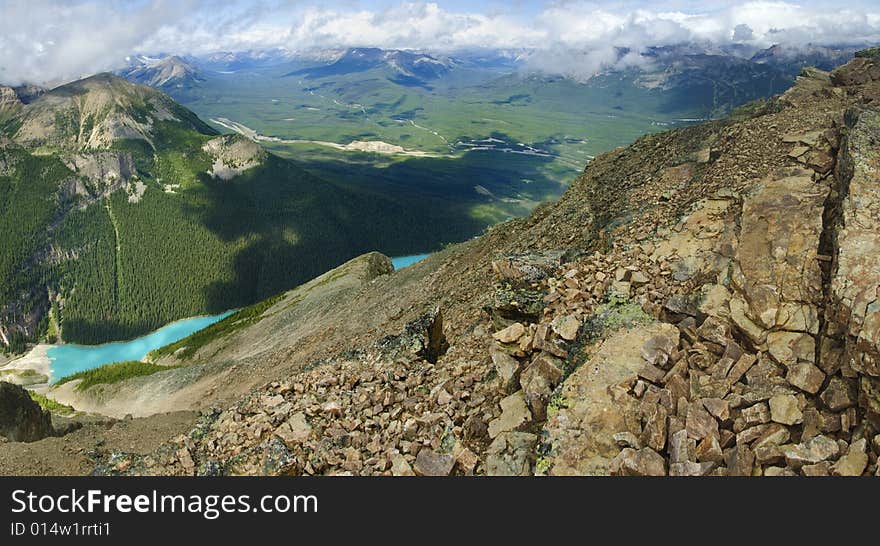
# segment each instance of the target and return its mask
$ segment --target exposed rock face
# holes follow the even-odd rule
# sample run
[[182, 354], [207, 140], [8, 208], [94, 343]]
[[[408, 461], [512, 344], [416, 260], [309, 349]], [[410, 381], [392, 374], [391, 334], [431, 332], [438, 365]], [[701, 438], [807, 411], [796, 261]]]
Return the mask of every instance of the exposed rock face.
[[248, 170], [262, 164], [267, 155], [266, 151], [256, 143], [240, 135], [225, 135], [208, 141], [202, 149], [209, 154], [213, 160], [212, 169], [209, 174], [214, 177], [223, 180], [230, 180]]
[[[131, 153], [107, 152], [98, 152], [87, 154], [72, 154], [64, 159], [66, 164], [73, 172], [92, 181], [101, 195], [108, 195], [126, 184], [137, 171]], [[80, 185], [76, 187], [75, 192], [82, 195], [87, 191]]]
[[[819, 332], [818, 307], [823, 298], [821, 271], [816, 257], [822, 228], [822, 210], [829, 188], [815, 182], [807, 171], [802, 171], [793, 176], [766, 181], [744, 199], [738, 248], [731, 283], [748, 307], [746, 314], [751, 321], [767, 331], [801, 332], [814, 335]], [[784, 334], [785, 338], [777, 343], [770, 339], [767, 343], [786, 346], [778, 353], [778, 358], [794, 365], [801, 356], [813, 360], [812, 348], [800, 340], [802, 336], [794, 337]], [[760, 334], [756, 341], [767, 337]]]
[[5, 382], [0, 382], [0, 436], [14, 442], [33, 442], [54, 434], [49, 412], [42, 410], [38, 404], [32, 400], [24, 388]]
[[[880, 261], [876, 258], [880, 245], [880, 157], [877, 152], [880, 142], [880, 111], [854, 108], [845, 113], [846, 131], [836, 175], [840, 203], [833, 216], [835, 259], [831, 269], [830, 302], [826, 312], [827, 332], [823, 342], [822, 353], [831, 369], [839, 368], [846, 379], [835, 378], [822, 393], [822, 400], [831, 407], [842, 409], [851, 407], [856, 403], [854, 391], [858, 389], [859, 408], [874, 427], [880, 427], [880, 292]], [[858, 65], [875, 81], [880, 79], [874, 68], [866, 68], [862, 62]], [[854, 385], [851, 378], [857, 374]]]
[[10, 108], [20, 106], [22, 103], [14, 89], [10, 87], [0, 85], [0, 109], [5, 108]]
[[877, 257], [880, 250], [880, 127], [880, 112], [872, 110], [851, 110], [846, 114], [847, 131], [840, 154], [840, 164], [837, 172], [838, 186], [841, 201], [836, 220], [836, 252], [831, 281], [831, 302], [827, 313], [829, 342], [828, 355], [836, 360], [834, 366], [847, 366], [870, 379], [880, 377], [880, 280], [880, 261]]

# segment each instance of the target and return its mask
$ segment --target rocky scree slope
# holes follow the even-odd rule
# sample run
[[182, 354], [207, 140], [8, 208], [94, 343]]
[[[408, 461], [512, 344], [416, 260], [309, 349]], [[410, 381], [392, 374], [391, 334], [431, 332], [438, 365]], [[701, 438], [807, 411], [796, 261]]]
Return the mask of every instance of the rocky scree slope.
[[146, 456], [110, 450], [96, 455], [96, 472], [106, 474], [567, 475], [875, 475], [880, 451], [880, 373], [877, 368], [880, 268], [877, 214], [880, 57], [869, 50], [835, 72], [805, 71], [791, 90], [769, 101], [736, 111], [730, 119], [646, 137], [597, 158], [559, 202], [538, 208], [532, 216], [498, 226], [479, 239], [447, 250], [404, 271], [375, 278], [348, 302], [329, 311], [337, 325], [332, 331], [240, 361], [242, 372], [267, 380], [233, 403], [206, 409], [194, 428]]

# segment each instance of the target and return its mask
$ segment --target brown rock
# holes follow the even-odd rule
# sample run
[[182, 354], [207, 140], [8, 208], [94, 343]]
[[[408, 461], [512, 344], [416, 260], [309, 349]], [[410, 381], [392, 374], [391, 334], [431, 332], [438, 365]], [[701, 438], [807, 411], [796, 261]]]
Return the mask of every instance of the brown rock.
[[835, 376], [830, 381], [828, 385], [819, 397], [831, 411], [839, 412], [856, 404], [856, 395], [853, 388], [849, 382], [839, 376]]
[[411, 466], [403, 455], [399, 453], [395, 453], [390, 456], [391, 462], [391, 471], [393, 476], [414, 476], [416, 475]]
[[[822, 212], [829, 187], [815, 184], [809, 171], [800, 170], [792, 176], [766, 179], [744, 199], [739, 242], [736, 252], [738, 271], [734, 272], [733, 281], [748, 303], [751, 318], [767, 330], [786, 325], [786, 310], [790, 302], [818, 304], [822, 297], [822, 274], [815, 256], [823, 229]], [[768, 349], [774, 359], [786, 366], [803, 359], [809, 363], [813, 361], [813, 337], [795, 332], [774, 331], [767, 335]], [[731, 316], [735, 312], [731, 303]]]
[[695, 454], [698, 462], [712, 462], [720, 464], [723, 460], [723, 455], [721, 447], [717, 438], [710, 436], [700, 441], [696, 448]]
[[839, 445], [833, 440], [824, 435], [820, 435], [797, 445], [789, 445], [781, 446], [787, 465], [798, 468], [806, 464], [815, 464], [836, 457], [839, 452]]
[[869, 460], [866, 451], [867, 441], [863, 438], [852, 443], [849, 448], [846, 455], [840, 458], [831, 468], [831, 473], [836, 476], [861, 476], [867, 466]]
[[626, 281], [615, 281], [611, 284], [610, 291], [610, 295], [618, 297], [627, 298], [627, 299], [631, 297], [631, 283]]
[[622, 448], [627, 447], [635, 449], [639, 449], [642, 447], [641, 443], [637, 437], [632, 433], [628, 431], [623, 432], [614, 433], [613, 438], [616, 444], [617, 445]]
[[637, 451], [630, 448], [624, 448], [612, 461], [610, 465], [610, 471], [611, 475], [624, 476], [665, 476], [666, 472], [665, 461], [663, 457], [650, 448], [644, 448]]
[[727, 321], [717, 317], [709, 316], [697, 330], [697, 333], [700, 338], [723, 347], [726, 345], [731, 336], [729, 327]]
[[519, 432], [502, 432], [496, 437], [487, 450], [486, 461], [486, 473], [490, 476], [531, 476], [535, 458], [535, 449], [537, 441], [537, 436], [531, 433]]
[[275, 434], [286, 444], [288, 448], [292, 448], [308, 440], [311, 436], [312, 428], [307, 421], [304, 413], [298, 412], [290, 417], [275, 430]]
[[414, 472], [418, 475], [423, 476], [447, 476], [451, 473], [456, 461], [452, 455], [439, 453], [427, 448], [422, 448], [417, 454], [413, 468]]
[[638, 270], [630, 271], [629, 280], [633, 285], [640, 286], [648, 283], [650, 280], [645, 274]]
[[669, 447], [668, 451], [670, 463], [682, 463], [688, 461], [689, 457], [688, 448], [688, 443], [689, 441], [686, 430], [680, 430], [669, 435]]
[[643, 378], [656, 384], [661, 384], [665, 376], [665, 371], [649, 363], [645, 363], [639, 371], [638, 376]]
[[[630, 329], [623, 328], [612, 333], [596, 347], [591, 348], [588, 360], [567, 377], [558, 392], [561, 400], [565, 401], [558, 411], [550, 416], [542, 431], [547, 435], [541, 439], [554, 447], [542, 465], [549, 465], [548, 475], [606, 475], [610, 473], [610, 461], [621, 452], [613, 437], [616, 432], [629, 431], [637, 437], [641, 435], [644, 413], [640, 408], [641, 403], [626, 392], [632, 387], [609, 388], [610, 385], [632, 385], [631, 380], [643, 362], [640, 352], [647, 340], [661, 332], [660, 323], [654, 323]], [[657, 402], [664, 398], [658, 391]]]
[[802, 390], [811, 394], [816, 394], [821, 386], [825, 379], [825, 375], [820, 369], [810, 363], [791, 364], [785, 379], [794, 386]]
[[648, 418], [641, 438], [642, 445], [649, 447], [660, 453], [664, 448], [666, 443], [667, 429], [667, 410], [660, 404], [654, 406], [654, 410]]
[[730, 300], [729, 306], [730, 308], [730, 318], [733, 324], [755, 345], [760, 345], [765, 342], [767, 335], [767, 330], [755, 323], [748, 315], [748, 306], [741, 298], [735, 297]]
[[670, 324], [669, 327], [662, 330], [662, 333], [651, 337], [641, 348], [641, 355], [649, 364], [661, 367], [665, 367], [671, 355], [677, 350], [679, 343], [679, 330]]
[[799, 407], [798, 399], [795, 396], [782, 394], [774, 396], [770, 398], [769, 403], [771, 418], [774, 422], [786, 425], [793, 425], [803, 423], [803, 415]]
[[803, 411], [803, 427], [801, 436], [801, 440], [805, 441], [814, 437], [821, 433], [822, 431], [820, 427], [821, 417], [820, 412], [815, 407], [807, 406]]
[[689, 387], [686, 381], [679, 375], [674, 375], [666, 380], [666, 387], [670, 392], [671, 398], [677, 402], [681, 398], [687, 399], [689, 392]]
[[716, 418], [719, 422], [723, 423], [729, 420], [730, 416], [730, 405], [728, 401], [717, 398], [705, 398], [701, 400], [704, 406], [711, 415]]
[[720, 429], [719, 440], [722, 449], [726, 449], [734, 444], [736, 438], [736, 434], [732, 431], [727, 429]]
[[493, 345], [490, 349], [490, 355], [499, 380], [500, 380], [502, 392], [509, 394], [516, 391], [519, 385], [519, 378], [521, 365], [518, 360]]
[[760, 424], [744, 429], [736, 435], [736, 443], [739, 445], [746, 445], [756, 440], [766, 433], [771, 426], [767, 424]]
[[525, 334], [526, 330], [524, 326], [520, 323], [514, 323], [509, 326], [493, 334], [493, 338], [502, 343], [513, 343], [517, 341]]
[[767, 342], [769, 354], [779, 363], [789, 367], [800, 362], [813, 362], [815, 355], [815, 341], [813, 337], [805, 333], [780, 331], [768, 333]]
[[686, 420], [686, 428], [688, 437], [698, 441], [710, 436], [717, 438], [719, 434], [718, 423], [700, 404], [693, 403], [689, 405]]
[[340, 403], [336, 401], [330, 401], [323, 404], [321, 408], [322, 412], [332, 417], [339, 417], [342, 413], [342, 407]]
[[691, 477], [704, 476], [708, 475], [717, 467], [717, 463], [709, 461], [698, 463], [690, 461], [687, 461], [683, 463], [671, 463], [669, 466], [669, 476], [678, 477]]
[[503, 432], [512, 431], [516, 430], [526, 425], [532, 421], [532, 415], [527, 405], [523, 391], [519, 391], [501, 400], [500, 405], [503, 413], [497, 418], [489, 422], [488, 430], [490, 438], [494, 438]]
[[558, 320], [553, 322], [552, 327], [553, 331], [557, 333], [563, 340], [571, 341], [576, 338], [582, 322], [573, 315], [568, 315]]
[[533, 360], [522, 372], [520, 378], [520, 383], [525, 400], [531, 410], [533, 418], [540, 420], [544, 420], [546, 416], [546, 405], [554, 389], [562, 379], [561, 361], [550, 355], [542, 352], [536, 356]]
[[763, 432], [754, 442], [752, 446], [755, 449], [773, 445], [778, 446], [788, 442], [790, 438], [790, 434], [787, 428], [777, 423], [770, 423]]
[[729, 372], [727, 377], [730, 383], [737, 383], [747, 371], [754, 365], [757, 360], [757, 356], [749, 353], [745, 353], [738, 359]]
[[737, 445], [728, 451], [725, 458], [729, 476], [752, 476], [754, 467], [755, 455], [746, 445]]
[[475, 469], [479, 461], [479, 457], [468, 448], [462, 448], [455, 457], [456, 461], [456, 464], [464, 475], [473, 475]]
[[178, 459], [186, 473], [191, 475], [195, 469], [195, 463], [191, 455], [190, 450], [186, 446], [182, 446], [178, 451]]
[[[874, 108], [862, 110], [845, 118], [848, 130], [838, 155], [847, 177], [846, 192], [842, 196], [841, 217], [837, 236], [838, 246], [835, 258], [835, 269], [831, 282], [832, 303], [829, 307], [829, 325], [846, 336], [847, 365], [857, 372], [874, 377], [880, 377], [880, 311], [877, 304], [877, 288], [880, 283], [880, 228], [878, 224], [877, 208], [880, 203], [877, 168], [877, 135], [880, 130], [880, 118]], [[835, 72], [835, 77], [858, 74], [859, 81], [876, 80], [880, 67], [875, 54], [874, 59], [858, 58]]]
[[766, 403], [760, 402], [742, 410], [741, 415], [747, 425], [754, 425], [766, 423], [771, 420], [771, 414]]
[[776, 464], [782, 462], [784, 458], [782, 451], [778, 445], [770, 444], [771, 445], [753, 446], [756, 460], [759, 464], [763, 465]]
[[801, 467], [801, 471], [804, 476], [813, 476], [815, 477], [828, 476], [830, 473], [831, 464], [827, 461], [823, 461], [815, 464], [805, 465]]
[[775, 466], [771, 466], [764, 469], [764, 476], [769, 477], [792, 477], [797, 475], [794, 472], [786, 468], [779, 467]]

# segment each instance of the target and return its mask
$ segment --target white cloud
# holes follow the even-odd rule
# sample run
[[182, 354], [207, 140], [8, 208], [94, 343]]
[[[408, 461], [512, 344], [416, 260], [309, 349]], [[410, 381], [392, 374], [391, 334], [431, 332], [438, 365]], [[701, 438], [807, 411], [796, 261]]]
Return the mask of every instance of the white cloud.
[[0, 23], [0, 82], [60, 82], [100, 71], [119, 68], [132, 53], [163, 53], [188, 54], [283, 47], [290, 49], [357, 46], [424, 49], [448, 52], [460, 49], [491, 48], [533, 50], [532, 66], [551, 72], [585, 77], [611, 64], [639, 62], [638, 54], [619, 59], [619, 47], [637, 51], [647, 47], [697, 41], [725, 44], [736, 41], [762, 48], [780, 42], [796, 45], [880, 42], [880, 7], [873, 2], [854, 0], [843, 6], [823, 0], [792, 2], [757, 0], [728, 3], [667, 0], [659, 7], [645, 7], [644, 2], [609, 2], [561, 1], [549, 2], [535, 14], [520, 9], [480, 11], [478, 1], [473, 11], [427, 2], [406, 2], [386, 8], [365, 8], [350, 0], [307, 4], [277, 0], [242, 1], [221, 7], [206, 0], [141, 0], [126, 2], [106, 0], [75, 0], [63, 3], [46, 0], [6, 1]]

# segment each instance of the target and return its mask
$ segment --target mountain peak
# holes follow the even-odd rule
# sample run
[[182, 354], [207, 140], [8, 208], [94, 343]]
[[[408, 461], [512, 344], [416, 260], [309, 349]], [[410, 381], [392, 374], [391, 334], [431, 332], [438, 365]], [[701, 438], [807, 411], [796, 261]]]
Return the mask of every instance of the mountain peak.
[[390, 50], [359, 47], [350, 48], [327, 64], [303, 69], [292, 72], [286, 76], [303, 76], [314, 79], [375, 70], [384, 70], [391, 81], [403, 85], [423, 86], [429, 81], [437, 78], [448, 72], [455, 65], [452, 60], [440, 58], [425, 53], [403, 50]]
[[15, 140], [28, 147], [47, 146], [65, 149], [106, 149], [119, 140], [144, 140], [152, 145], [157, 127], [161, 122], [177, 122], [197, 131], [210, 134], [214, 132], [189, 111], [177, 104], [165, 94], [148, 86], [136, 84], [112, 73], [100, 73], [50, 90], [29, 104], [24, 105], [18, 114], [20, 125], [14, 136]]
[[198, 69], [181, 57], [175, 55], [158, 59], [139, 58], [135, 64], [122, 72], [122, 76], [131, 81], [167, 91], [189, 88], [198, 83], [205, 80]]

